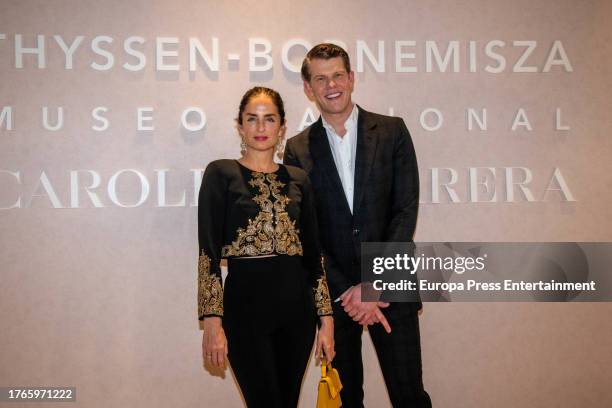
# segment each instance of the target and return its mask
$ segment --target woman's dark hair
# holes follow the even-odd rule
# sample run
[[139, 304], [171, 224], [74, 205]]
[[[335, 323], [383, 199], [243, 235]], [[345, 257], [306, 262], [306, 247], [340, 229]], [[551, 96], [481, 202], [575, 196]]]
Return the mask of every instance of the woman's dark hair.
[[278, 92], [272, 89], [265, 87], [257, 86], [248, 90], [243, 96], [240, 103], [239, 107], [239, 111], [237, 120], [238, 124], [242, 125], [242, 115], [247, 105], [251, 99], [262, 94], [270, 97], [277, 108], [281, 120], [281, 124], [284, 125], [285, 123], [285, 113], [283, 100]]
[[329, 43], [323, 43], [315, 46], [309, 51], [303, 61], [301, 69], [301, 76], [306, 82], [310, 82], [311, 76], [309, 66], [312, 59], [319, 59], [328, 60], [332, 58], [341, 57], [343, 61], [344, 67], [347, 73], [351, 72], [349, 56], [344, 49], [337, 45]]

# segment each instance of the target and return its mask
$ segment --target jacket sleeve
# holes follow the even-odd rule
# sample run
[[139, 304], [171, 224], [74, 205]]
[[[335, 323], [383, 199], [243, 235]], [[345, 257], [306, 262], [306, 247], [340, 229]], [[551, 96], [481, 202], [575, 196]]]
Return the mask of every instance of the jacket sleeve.
[[198, 228], [199, 248], [198, 271], [198, 315], [199, 321], [208, 316], [223, 316], [223, 289], [220, 265], [224, 223], [226, 188], [227, 182], [216, 163], [212, 162], [206, 167], [199, 193], [198, 208]]
[[332, 311], [331, 302], [320, 244], [318, 232], [318, 228], [315, 203], [312, 186], [307, 176], [305, 175], [302, 191], [302, 197], [300, 223], [302, 247], [304, 264], [310, 273], [310, 281], [313, 288], [314, 301], [318, 316], [323, 316], [332, 315]]
[[328, 282], [332, 289], [332, 293], [335, 295], [334, 301], [338, 301], [340, 297], [349, 289], [354, 285], [346, 278], [342, 272], [340, 272], [340, 268], [335, 260], [335, 258], [325, 253], [325, 249], [323, 251], [324, 266], [326, 271], [326, 276], [328, 276]]
[[409, 132], [403, 120], [398, 118], [398, 127], [397, 136], [394, 141], [393, 162], [392, 198], [391, 203], [391, 218], [386, 230], [385, 241], [390, 242], [412, 242], [415, 230], [417, 217], [419, 198], [419, 180], [418, 169], [415, 151], [413, 145]]
[[[386, 230], [385, 242], [412, 242], [416, 226], [419, 201], [419, 180], [417, 160], [413, 144], [408, 130], [403, 120], [398, 117], [398, 129], [394, 144], [393, 159], [393, 178], [392, 185], [391, 218]], [[422, 308], [420, 295], [417, 290], [415, 304], [417, 310]], [[410, 279], [418, 286], [417, 275], [411, 275]]]

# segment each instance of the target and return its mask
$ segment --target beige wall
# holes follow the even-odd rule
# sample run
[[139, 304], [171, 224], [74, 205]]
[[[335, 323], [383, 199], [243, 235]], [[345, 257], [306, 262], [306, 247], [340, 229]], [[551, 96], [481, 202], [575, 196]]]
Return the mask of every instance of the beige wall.
[[[195, 319], [196, 213], [193, 205], [194, 179], [211, 159], [239, 156], [239, 142], [232, 123], [242, 92], [258, 83], [280, 90], [287, 106], [290, 134], [296, 133], [306, 109], [314, 109], [302, 94], [299, 76], [282, 66], [282, 47], [294, 38], [314, 43], [329, 39], [344, 40], [357, 68], [358, 41], [364, 41], [376, 57], [379, 40], [384, 42], [385, 66], [379, 73], [369, 61], [358, 75], [354, 100], [366, 109], [403, 117], [412, 133], [421, 169], [422, 203], [416, 239], [429, 241], [612, 241], [609, 96], [611, 90], [610, 3], [605, 1], [393, 1], [294, 2], [114, 1], [2, 1], [0, 7], [0, 80], [0, 108], [12, 107], [12, 130], [7, 129], [7, 112], [0, 126], [0, 207], [18, 207], [0, 210], [2, 286], [0, 300], [0, 386], [76, 385], [79, 407], [144, 407], [241, 406], [230, 372], [223, 378], [211, 376], [201, 368], [200, 335]], [[452, 304], [427, 304], [421, 319], [425, 385], [437, 407], [606, 407], [612, 404], [609, 345], [612, 334], [609, 304]], [[390, 406], [368, 335], [364, 337], [367, 407]], [[188, 38], [198, 38], [209, 53], [213, 37], [219, 39], [219, 71], [188, 70]], [[469, 168], [495, 167], [495, 202], [470, 202]], [[426, 69], [426, 41], [434, 41], [442, 52], [455, 40], [460, 50], [459, 72]], [[269, 40], [274, 68], [261, 72], [249, 71], [249, 38]], [[178, 58], [167, 57], [166, 64], [181, 64], [178, 72], [155, 69], [157, 37], [178, 37]], [[528, 186], [533, 202], [515, 186], [513, 202], [507, 202], [506, 170], [513, 167], [526, 167], [534, 178]], [[44, 35], [45, 68], [37, 68], [36, 56], [24, 55], [23, 68], [16, 68], [15, 37], [21, 34], [25, 47], [35, 47], [37, 35]], [[208, 122], [202, 131], [189, 132], [181, 124], [181, 113], [191, 105], [204, 110]], [[96, 71], [90, 64], [108, 62], [90, 48], [97, 35], [113, 37], [113, 43], [100, 45], [114, 54], [114, 67]], [[123, 50], [124, 41], [134, 35], [146, 42], [133, 45], [146, 56], [145, 68], [134, 73], [121, 66], [138, 62]], [[41, 107], [64, 109], [64, 127], [56, 132], [43, 129]], [[506, 58], [506, 69], [496, 74], [484, 70], [498, 63], [485, 55], [485, 45], [497, 39], [507, 44], [495, 51]], [[457, 174], [455, 203], [444, 189], [432, 188], [432, 174], [448, 177], [450, 167]], [[73, 69], [65, 69], [66, 60], [53, 35], [60, 35], [69, 45], [77, 35], [85, 37], [73, 55]], [[304, 385], [301, 407], [313, 406], [318, 371], [311, 365]], [[438, 131], [427, 131], [418, 118], [428, 108], [439, 109], [445, 121]], [[401, 62], [418, 72], [396, 72], [395, 41], [416, 41], [403, 50], [416, 56]], [[571, 65], [553, 65], [549, 72], [542, 72], [555, 41], [560, 41]], [[487, 110], [488, 130], [467, 130], [467, 109]], [[512, 41], [534, 41], [537, 45], [523, 66], [534, 66], [537, 72], [512, 72], [525, 49]], [[153, 107], [155, 131], [137, 130], [137, 108]], [[105, 106], [109, 129], [95, 132], [92, 109]], [[520, 107], [524, 110], [533, 130], [510, 130]], [[167, 168], [165, 202], [179, 206], [159, 206], [158, 173]], [[128, 168], [139, 172], [151, 189], [141, 204], [132, 208], [119, 206], [138, 203], [142, 186], [135, 172], [119, 172]], [[556, 168], [568, 188], [544, 194]], [[469, 72], [469, 41], [475, 41], [477, 72]], [[101, 185], [92, 188], [102, 208], [84, 192], [97, 175]], [[288, 56], [297, 63], [305, 51], [297, 46]], [[71, 189], [71, 171], [78, 171], [78, 189]], [[561, 109], [560, 125], [571, 129], [556, 130], [556, 109]], [[228, 63], [228, 53], [240, 54], [240, 62]], [[490, 199], [492, 194], [479, 190], [479, 201]], [[116, 188], [108, 192], [113, 176], [118, 174]]]

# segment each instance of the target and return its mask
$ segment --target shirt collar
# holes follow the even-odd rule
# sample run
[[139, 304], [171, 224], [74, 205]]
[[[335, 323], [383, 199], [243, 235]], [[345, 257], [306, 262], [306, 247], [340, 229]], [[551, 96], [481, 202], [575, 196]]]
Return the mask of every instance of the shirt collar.
[[[344, 124], [345, 129], [350, 132], [351, 130], [356, 128], [358, 119], [358, 108], [356, 104], [353, 104], [353, 108], [350, 115], [347, 119]], [[330, 125], [324, 118], [321, 114], [322, 124], [324, 128], [325, 128], [327, 132], [336, 135], [336, 132], [332, 125]]]

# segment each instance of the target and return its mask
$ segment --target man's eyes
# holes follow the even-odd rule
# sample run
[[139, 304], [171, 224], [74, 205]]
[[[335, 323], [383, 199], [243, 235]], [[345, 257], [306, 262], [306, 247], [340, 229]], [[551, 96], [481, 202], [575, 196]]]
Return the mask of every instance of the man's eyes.
[[[346, 77], [346, 73], [342, 72], [338, 72], [333, 74], [332, 74], [331, 78], [332, 78], [335, 80], [342, 80]], [[326, 77], [315, 77], [315, 82], [320, 84], [328, 82], [328, 78]]]

